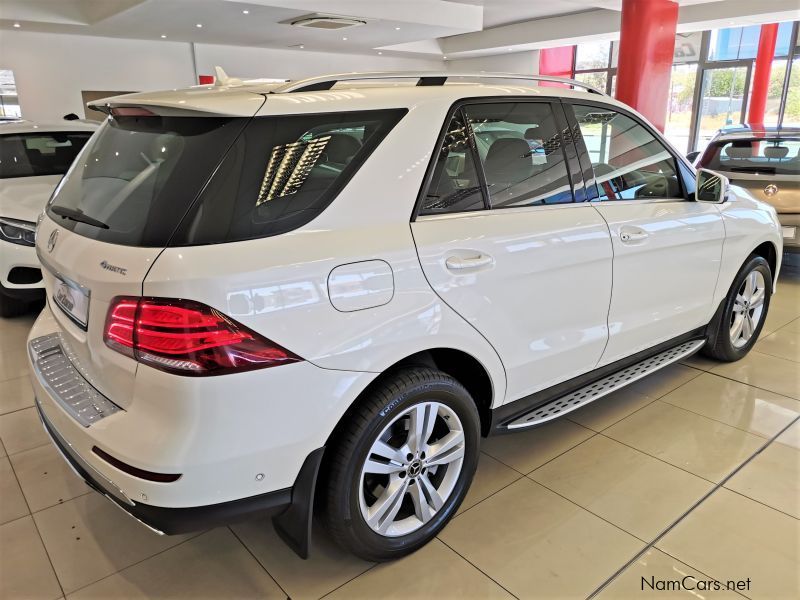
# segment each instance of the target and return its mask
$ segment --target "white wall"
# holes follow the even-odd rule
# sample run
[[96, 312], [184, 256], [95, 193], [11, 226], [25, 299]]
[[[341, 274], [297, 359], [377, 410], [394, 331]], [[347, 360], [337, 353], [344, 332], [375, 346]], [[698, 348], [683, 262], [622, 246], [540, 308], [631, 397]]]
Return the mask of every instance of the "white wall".
[[198, 74], [214, 74], [214, 66], [221, 66], [231, 77], [252, 78], [256, 77], [297, 79], [315, 75], [356, 71], [403, 70], [443, 70], [445, 61], [390, 56], [349, 54], [315, 52], [306, 50], [293, 50], [202, 44], [195, 44]]
[[472, 58], [447, 60], [447, 71], [484, 71], [514, 73], [529, 75], [535, 75], [539, 73], [539, 50], [527, 51]]
[[194, 83], [190, 45], [176, 42], [157, 43], [148, 41], [14, 31], [1, 31], [0, 36], [0, 68], [10, 69], [14, 72], [23, 118], [45, 122], [60, 121], [64, 114], [73, 112], [81, 116], [85, 114], [81, 94], [81, 90], [126, 90], [139, 91], [188, 86]]
[[[81, 116], [85, 114], [81, 94], [82, 90], [123, 91], [145, 91], [189, 86], [196, 83], [191, 44], [179, 42], [134, 40], [5, 30], [0, 33], [0, 68], [14, 70], [23, 118], [43, 122], [60, 121], [64, 114], [73, 112]], [[362, 70], [443, 70], [443, 61], [388, 56], [324, 53], [307, 51], [199, 44], [195, 48], [198, 74], [213, 74], [213, 67], [220, 64], [230, 76], [249, 77], [299, 78], [319, 74]]]

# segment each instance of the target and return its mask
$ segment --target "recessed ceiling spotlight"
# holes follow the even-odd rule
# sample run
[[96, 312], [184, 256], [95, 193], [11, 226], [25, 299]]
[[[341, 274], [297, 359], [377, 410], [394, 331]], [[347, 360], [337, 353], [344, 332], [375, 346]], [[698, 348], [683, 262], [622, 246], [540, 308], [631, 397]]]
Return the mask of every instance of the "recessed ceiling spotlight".
[[441, 57], [445, 60], [447, 60], [447, 56], [445, 56]]
[[161, 35], [161, 37], [160, 35], [161, 39], [165, 39], [168, 37], [165, 35]]
[[299, 47], [300, 49], [304, 49], [305, 47], [305, 46], [301, 44]]
[[347, 37], [343, 37], [342, 39], [343, 41], [347, 41], [348, 39]]
[[380, 51], [378, 51], [378, 55], [382, 55], [382, 52]]
[[21, 24], [17, 22], [16, 21], [13, 25], [14, 28], [20, 28], [21, 26]]
[[401, 28], [399, 26], [394, 28], [396, 29], [394, 30], [399, 31]]
[[203, 26], [203, 24], [199, 23], [197, 23], [196, 26], [198, 28], [202, 28]]
[[248, 10], [243, 10], [242, 13], [246, 15], [247, 15], [251, 12]]

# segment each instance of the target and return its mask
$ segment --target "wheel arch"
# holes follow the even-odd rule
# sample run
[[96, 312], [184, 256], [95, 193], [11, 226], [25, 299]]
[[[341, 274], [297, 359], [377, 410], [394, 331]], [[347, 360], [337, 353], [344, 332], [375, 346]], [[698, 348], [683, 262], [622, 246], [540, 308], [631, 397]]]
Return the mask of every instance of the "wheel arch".
[[770, 241], [765, 241], [752, 250], [751, 255], [755, 255], [763, 257], [768, 263], [772, 274], [773, 282], [773, 289], [777, 279], [778, 274], [777, 272], [778, 252], [774, 243]]
[[475, 401], [481, 421], [481, 431], [484, 436], [488, 433], [491, 423], [491, 409], [496, 393], [496, 388], [485, 365], [472, 355], [462, 350], [445, 347], [438, 347], [418, 351], [398, 360], [387, 368], [363, 389], [343, 413], [327, 439], [326, 447], [336, 438], [343, 427], [355, 417], [360, 401], [374, 389], [382, 384], [391, 375], [401, 369], [409, 367], [427, 367], [437, 369], [451, 376], [464, 386]]

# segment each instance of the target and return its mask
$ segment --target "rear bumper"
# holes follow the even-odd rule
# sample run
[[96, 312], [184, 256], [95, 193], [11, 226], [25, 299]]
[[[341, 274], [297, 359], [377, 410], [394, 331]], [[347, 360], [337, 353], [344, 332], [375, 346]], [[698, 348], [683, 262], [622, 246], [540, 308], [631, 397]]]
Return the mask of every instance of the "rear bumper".
[[43, 287], [29, 286], [7, 287], [0, 283], [0, 294], [13, 299], [29, 302], [44, 299], [45, 295], [45, 290]]
[[36, 406], [43, 425], [54, 444], [71, 467], [89, 486], [105, 496], [131, 516], [159, 534], [177, 534], [201, 530], [221, 525], [248, 519], [258, 515], [267, 515], [281, 513], [292, 504], [293, 488], [286, 488], [248, 498], [213, 505], [177, 508], [168, 508], [149, 505], [132, 500], [110, 480], [89, 465], [58, 433], [47, 419], [37, 398]]

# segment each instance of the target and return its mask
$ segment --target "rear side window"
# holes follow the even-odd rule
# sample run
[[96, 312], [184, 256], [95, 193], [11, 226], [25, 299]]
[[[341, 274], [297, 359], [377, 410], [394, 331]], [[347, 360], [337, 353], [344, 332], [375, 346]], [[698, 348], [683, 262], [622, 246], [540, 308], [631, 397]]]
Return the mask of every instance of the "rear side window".
[[[103, 127], [56, 193], [48, 212], [54, 220], [82, 235], [115, 244], [152, 247], [196, 245], [244, 240], [282, 233], [305, 224], [325, 208], [378, 143], [403, 114], [402, 110], [254, 118], [136, 116], [113, 118]], [[94, 220], [95, 225], [79, 221]]]
[[451, 120], [436, 161], [431, 182], [421, 207], [420, 214], [437, 214], [480, 210], [485, 207], [471, 142], [469, 130], [461, 110], [458, 110]]
[[484, 172], [492, 209], [501, 208], [557, 204], [574, 202], [559, 130], [550, 103], [520, 102], [516, 103], [492, 103], [471, 105], [464, 108], [473, 131]]
[[233, 146], [209, 183], [181, 223], [170, 244], [176, 246], [216, 243], [250, 239], [283, 233], [306, 224], [326, 208], [405, 113], [405, 109], [386, 110], [256, 118], [248, 126]]
[[91, 136], [93, 132], [67, 132], [20, 134], [11, 134], [0, 136], [0, 179], [36, 176], [63, 175]]

